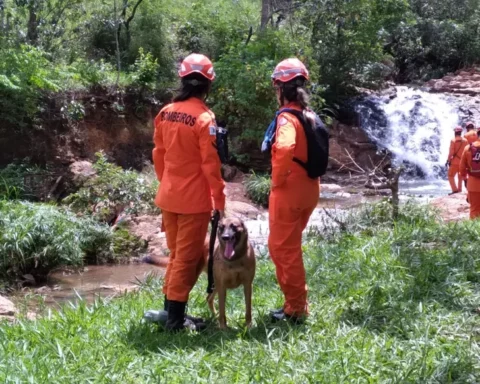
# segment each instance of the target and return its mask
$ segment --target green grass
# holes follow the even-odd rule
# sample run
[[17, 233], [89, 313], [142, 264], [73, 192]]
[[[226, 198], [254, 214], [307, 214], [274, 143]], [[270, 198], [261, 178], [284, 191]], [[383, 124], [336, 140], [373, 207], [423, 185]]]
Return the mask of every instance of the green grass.
[[[397, 224], [381, 223], [383, 209], [370, 210], [358, 219], [359, 226], [347, 232], [332, 234], [328, 238], [310, 233], [305, 242], [305, 254], [311, 315], [306, 325], [292, 328], [286, 324], [274, 325], [265, 320], [267, 311], [282, 304], [282, 296], [276, 284], [272, 262], [267, 258], [259, 259], [254, 291], [254, 327], [249, 331], [243, 328], [244, 305], [242, 290], [229, 291], [227, 298], [227, 316], [231, 330], [222, 333], [213, 326], [203, 334], [187, 333], [171, 335], [141, 321], [143, 310], [162, 306], [159, 280], [151, 279], [138, 291], [109, 302], [100, 300], [90, 307], [82, 303], [66, 307], [60, 312], [47, 313], [37, 322], [22, 320], [16, 325], [0, 325], [0, 382], [96, 383], [448, 383], [478, 383], [480, 379], [479, 345], [480, 319], [476, 311], [480, 304], [479, 286], [480, 278], [478, 257], [476, 251], [480, 222], [471, 222], [449, 225], [437, 224], [427, 211], [407, 208]], [[208, 316], [205, 295], [206, 279], [203, 275], [190, 297], [190, 313]], [[366, 216], [374, 215], [378, 220], [369, 220], [372, 226], [366, 230], [360, 227]]]

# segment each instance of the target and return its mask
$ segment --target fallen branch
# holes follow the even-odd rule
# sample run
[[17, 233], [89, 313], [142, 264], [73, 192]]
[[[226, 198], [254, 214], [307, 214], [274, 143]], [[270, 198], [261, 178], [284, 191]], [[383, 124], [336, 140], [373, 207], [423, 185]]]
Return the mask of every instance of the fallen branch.
[[342, 221], [335, 217], [329, 212], [324, 208], [323, 209], [323, 210], [328, 217], [337, 224], [338, 224], [342, 232], [343, 231], [347, 231], [347, 227], [346, 223], [342, 222]]

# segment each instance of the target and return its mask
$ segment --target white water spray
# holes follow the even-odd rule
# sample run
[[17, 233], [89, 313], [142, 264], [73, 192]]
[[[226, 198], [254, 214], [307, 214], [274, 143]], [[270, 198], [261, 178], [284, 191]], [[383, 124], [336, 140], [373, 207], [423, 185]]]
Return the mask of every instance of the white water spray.
[[378, 146], [388, 149], [394, 156], [395, 164], [406, 162], [417, 167], [426, 179], [434, 179], [438, 178], [447, 159], [450, 141], [453, 137], [453, 128], [460, 123], [457, 106], [448, 101], [448, 97], [444, 95], [434, 94], [399, 85], [396, 89], [396, 96], [372, 97], [356, 106], [362, 128]]

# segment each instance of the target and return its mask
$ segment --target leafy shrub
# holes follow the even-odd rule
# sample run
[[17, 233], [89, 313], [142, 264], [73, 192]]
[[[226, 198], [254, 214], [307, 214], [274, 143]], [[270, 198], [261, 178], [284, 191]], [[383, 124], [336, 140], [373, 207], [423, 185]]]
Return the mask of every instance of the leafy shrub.
[[133, 256], [138, 255], [146, 251], [147, 246], [147, 242], [131, 234], [127, 229], [123, 228], [117, 228], [113, 233], [113, 252], [116, 259], [127, 259]]
[[7, 199], [7, 200], [20, 199], [34, 199], [38, 197], [33, 190], [32, 190], [25, 185], [25, 175], [36, 175], [40, 176], [49, 174], [49, 171], [36, 165], [30, 163], [29, 158], [12, 163], [0, 170], [0, 200]]
[[153, 58], [152, 54], [148, 51], [145, 55], [143, 48], [139, 48], [139, 57], [135, 61], [135, 63], [132, 67], [132, 75], [133, 83], [142, 87], [152, 87], [155, 83], [157, 79], [159, 67], [158, 60]]
[[132, 170], [124, 170], [120, 167], [107, 161], [106, 156], [100, 152], [96, 154], [97, 159], [93, 166], [97, 175], [86, 182], [84, 186], [77, 192], [67, 197], [64, 201], [70, 208], [79, 213], [91, 215], [101, 221], [110, 221], [123, 210], [128, 214], [153, 213], [159, 213], [159, 209], [155, 206], [154, 201], [158, 187], [158, 182], [148, 178]]
[[22, 202], [0, 201], [0, 274], [4, 277], [10, 277], [24, 273], [30, 273], [35, 270], [42, 274], [60, 265], [81, 266], [84, 261], [107, 260], [114, 258], [111, 246], [112, 236], [110, 229], [89, 218], [79, 218], [67, 210], [63, 210], [50, 205]]
[[271, 180], [269, 176], [265, 175], [258, 175], [254, 173], [247, 176], [244, 182], [246, 188], [247, 194], [254, 203], [262, 205], [264, 207], [268, 207], [268, 204], [271, 186]]

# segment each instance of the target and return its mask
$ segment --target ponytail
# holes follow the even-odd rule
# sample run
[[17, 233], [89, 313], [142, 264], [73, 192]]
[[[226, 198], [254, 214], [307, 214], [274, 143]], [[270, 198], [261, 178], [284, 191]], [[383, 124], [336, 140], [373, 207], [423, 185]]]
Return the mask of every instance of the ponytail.
[[305, 87], [305, 78], [295, 78], [290, 81], [282, 84], [281, 87], [282, 92], [281, 97], [285, 99], [289, 102], [295, 102], [299, 103], [303, 110], [309, 107], [309, 102], [310, 98], [308, 93]]
[[193, 73], [181, 79], [181, 86], [177, 94], [173, 99], [173, 102], [185, 101], [193, 97], [201, 98], [207, 95], [210, 91], [211, 81], [207, 80], [204, 76], [198, 73]]

